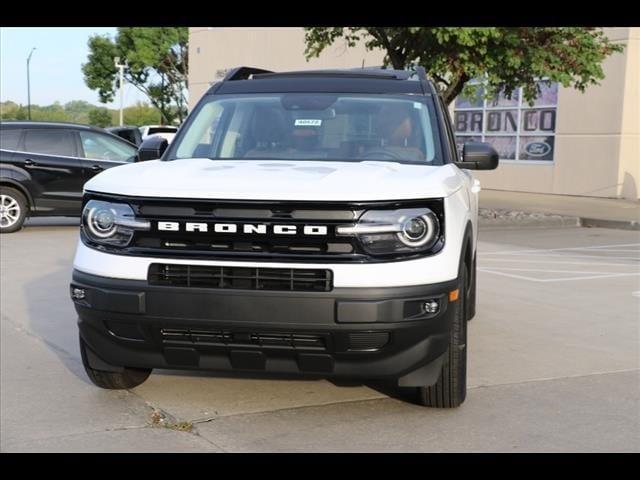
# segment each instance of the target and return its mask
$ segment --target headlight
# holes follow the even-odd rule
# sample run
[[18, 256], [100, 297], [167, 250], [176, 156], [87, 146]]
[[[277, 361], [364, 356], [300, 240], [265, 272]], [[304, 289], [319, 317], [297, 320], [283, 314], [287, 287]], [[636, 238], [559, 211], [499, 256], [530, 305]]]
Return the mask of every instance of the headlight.
[[352, 235], [358, 237], [365, 251], [373, 255], [381, 255], [399, 253], [413, 253], [426, 251], [434, 247], [440, 236], [440, 226], [438, 218], [434, 212], [427, 208], [412, 208], [414, 209], [385, 210], [370, 210], [364, 213], [357, 224], [337, 226], [336, 231], [337, 235]]
[[130, 241], [135, 230], [150, 230], [150, 222], [142, 220], [137, 220], [132, 209], [128, 204], [107, 202], [99, 200], [90, 200], [84, 207], [82, 215], [82, 223], [83, 229], [88, 239], [96, 243], [115, 246], [126, 246]]

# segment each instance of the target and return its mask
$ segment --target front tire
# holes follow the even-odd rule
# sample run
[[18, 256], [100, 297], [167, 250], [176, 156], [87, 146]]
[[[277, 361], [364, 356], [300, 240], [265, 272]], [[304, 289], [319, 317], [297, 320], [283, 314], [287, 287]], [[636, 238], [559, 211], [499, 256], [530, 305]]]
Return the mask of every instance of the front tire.
[[90, 365], [87, 350], [87, 345], [81, 337], [79, 338], [82, 361], [85, 370], [89, 378], [96, 386], [106, 389], [128, 389], [133, 388], [143, 383], [150, 376], [152, 369], [144, 369], [125, 367], [119, 372], [111, 372], [95, 369]]
[[439, 408], [454, 408], [460, 406], [466, 398], [466, 378], [467, 322], [466, 314], [467, 284], [467, 270], [466, 265], [462, 270], [460, 280], [458, 300], [451, 305], [455, 310], [451, 329], [449, 345], [438, 381], [430, 386], [418, 387], [418, 400], [421, 405]]
[[0, 187], [0, 233], [11, 233], [20, 230], [22, 227], [27, 215], [28, 203], [24, 195], [16, 189], [8, 187]]

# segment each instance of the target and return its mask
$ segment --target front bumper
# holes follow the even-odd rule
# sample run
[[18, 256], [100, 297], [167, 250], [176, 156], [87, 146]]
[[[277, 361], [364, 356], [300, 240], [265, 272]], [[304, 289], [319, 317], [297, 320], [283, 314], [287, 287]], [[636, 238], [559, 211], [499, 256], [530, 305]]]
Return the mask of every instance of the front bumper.
[[[107, 365], [145, 368], [200, 369], [219, 371], [260, 371], [284, 374], [299, 374], [354, 378], [397, 379], [440, 362], [447, 350], [451, 320], [459, 302], [449, 302], [449, 292], [457, 288], [457, 280], [424, 286], [380, 288], [336, 288], [328, 292], [291, 292], [150, 286], [146, 281], [116, 279], [96, 276], [74, 270], [71, 289], [84, 289], [84, 299], [73, 299], [79, 318], [80, 335], [94, 354]], [[436, 299], [440, 306], [438, 313], [425, 314], [419, 308], [428, 299]]]

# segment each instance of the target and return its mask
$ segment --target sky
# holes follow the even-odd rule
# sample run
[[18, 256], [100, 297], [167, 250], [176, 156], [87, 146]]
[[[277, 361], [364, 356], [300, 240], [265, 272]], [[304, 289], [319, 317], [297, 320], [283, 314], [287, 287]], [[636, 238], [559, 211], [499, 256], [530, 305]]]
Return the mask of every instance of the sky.
[[[87, 61], [88, 53], [87, 43], [90, 36], [97, 34], [108, 34], [113, 37], [116, 33], [116, 27], [65, 27], [45, 28], [1, 27], [0, 32], [0, 101], [12, 101], [27, 105], [27, 80], [26, 61], [31, 49], [35, 47], [30, 63], [31, 103], [41, 105], [48, 105], [58, 101], [62, 104], [72, 100], [84, 100], [96, 105], [106, 106], [100, 103], [97, 91], [90, 90], [84, 83], [81, 65]], [[124, 107], [134, 104], [138, 101], [146, 101], [146, 97], [133, 86], [126, 84], [124, 95]], [[105, 105], [111, 108], [119, 108], [119, 96], [115, 95], [115, 102]]]

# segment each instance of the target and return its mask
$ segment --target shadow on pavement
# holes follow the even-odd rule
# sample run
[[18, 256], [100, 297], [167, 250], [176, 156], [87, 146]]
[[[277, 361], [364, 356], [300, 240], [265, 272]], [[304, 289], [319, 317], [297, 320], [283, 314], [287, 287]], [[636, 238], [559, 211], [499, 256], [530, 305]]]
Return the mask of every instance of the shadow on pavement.
[[[86, 383], [91, 383], [88, 379], [81, 363], [78, 342], [77, 315], [69, 296], [69, 283], [71, 279], [72, 265], [60, 260], [56, 270], [26, 284], [25, 290], [30, 328], [58, 357], [63, 365], [71, 372]], [[309, 375], [277, 374], [265, 372], [241, 372], [154, 369], [154, 375], [164, 375], [212, 378], [227, 378], [302, 381], [325, 379], [336, 386], [344, 388], [365, 386], [393, 398], [408, 402], [414, 402], [411, 392], [415, 389], [401, 389], [390, 381], [355, 380], [339, 378], [327, 378], [317, 375]]]
[[63, 365], [71, 372], [86, 383], [90, 383], [84, 371], [80, 358], [77, 328], [77, 316], [69, 296], [69, 287], [72, 267], [70, 263], [60, 260], [52, 272], [26, 283], [24, 297], [27, 304], [27, 311], [29, 326], [31, 330], [58, 357]]
[[80, 217], [34, 217], [26, 220], [23, 228], [35, 227], [60, 226], [80, 226]]

